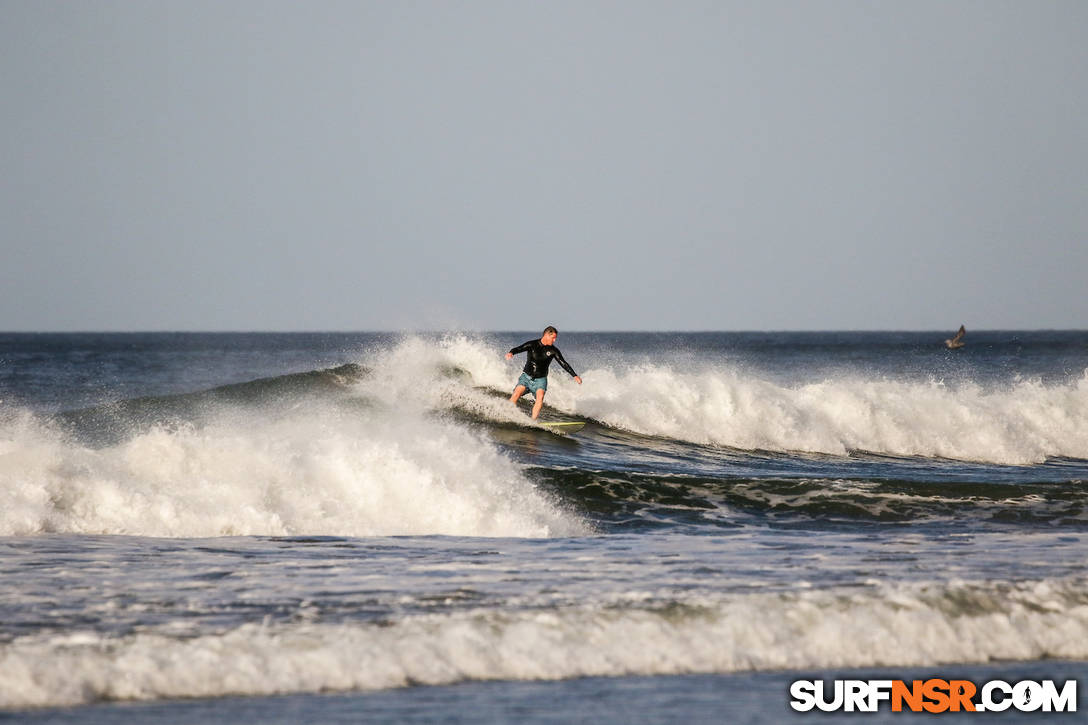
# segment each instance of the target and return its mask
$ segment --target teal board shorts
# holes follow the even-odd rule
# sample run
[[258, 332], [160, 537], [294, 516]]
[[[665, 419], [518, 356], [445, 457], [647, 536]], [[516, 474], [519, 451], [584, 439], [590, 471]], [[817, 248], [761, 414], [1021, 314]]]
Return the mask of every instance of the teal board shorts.
[[535, 378], [531, 378], [528, 374], [523, 372], [517, 381], [517, 385], [522, 385], [526, 387], [531, 394], [535, 397], [538, 390], [547, 391], [547, 377]]

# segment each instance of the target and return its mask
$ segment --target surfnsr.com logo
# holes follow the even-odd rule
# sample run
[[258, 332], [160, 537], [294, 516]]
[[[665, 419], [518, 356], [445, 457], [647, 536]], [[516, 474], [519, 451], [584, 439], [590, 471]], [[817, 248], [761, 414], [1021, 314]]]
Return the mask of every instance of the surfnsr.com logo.
[[806, 712], [816, 709], [827, 712], [876, 712], [886, 703], [894, 713], [903, 711], [935, 713], [954, 712], [1000, 712], [1012, 708], [1021, 712], [1077, 712], [1077, 680], [1068, 680], [1060, 687], [1052, 680], [1034, 681], [1026, 680], [1014, 683], [994, 679], [979, 687], [967, 680], [930, 679], [907, 682], [900, 680], [836, 680], [827, 689], [823, 680], [796, 680], [790, 686], [791, 706], [795, 711]]

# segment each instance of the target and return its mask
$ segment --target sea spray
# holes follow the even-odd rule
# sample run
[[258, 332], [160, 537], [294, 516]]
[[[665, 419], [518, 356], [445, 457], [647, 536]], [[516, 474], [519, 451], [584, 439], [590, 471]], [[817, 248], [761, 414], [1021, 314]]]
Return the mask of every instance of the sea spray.
[[84, 446], [46, 425], [8, 424], [1, 433], [0, 486], [5, 501], [0, 516], [0, 535], [23, 535], [44, 532], [184, 536], [323, 534], [359, 536], [413, 534], [532, 537], [585, 532], [579, 519], [563, 512], [523, 476], [518, 467], [475, 432], [445, 421], [402, 415], [397, 411], [373, 411], [365, 417], [334, 406], [308, 405], [267, 417], [249, 411], [223, 410], [216, 420], [198, 426], [190, 424], [159, 425], [101, 449]]
[[596, 383], [577, 396], [565, 391], [552, 399], [555, 404], [568, 406], [570, 412], [595, 418], [611, 425], [640, 433], [747, 450], [795, 451], [841, 455], [859, 451], [898, 456], [935, 457], [1005, 464], [1039, 463], [1051, 457], [1088, 458], [1088, 375], [1075, 382], [1047, 386], [1035, 381], [1021, 382], [997, 390], [970, 383], [953, 387], [938, 381], [920, 382], [852, 377], [791, 385], [775, 383], [727, 368], [695, 372], [679, 372], [667, 367], [644, 366], [623, 371], [589, 370], [585, 378]]

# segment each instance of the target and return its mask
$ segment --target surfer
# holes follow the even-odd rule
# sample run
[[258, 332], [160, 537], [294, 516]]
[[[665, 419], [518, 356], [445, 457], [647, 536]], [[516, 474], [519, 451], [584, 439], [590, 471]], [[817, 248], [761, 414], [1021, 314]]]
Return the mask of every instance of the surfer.
[[553, 346], [559, 334], [554, 326], [547, 326], [539, 340], [530, 340], [508, 351], [505, 356], [508, 361], [517, 353], [528, 352], [526, 364], [510, 399], [513, 404], [528, 390], [536, 397], [532, 412], [532, 418], [536, 421], [542, 407], [547, 388], [548, 368], [553, 360], [557, 361], [574, 379], [580, 385], [582, 381], [565, 359], [558, 348]]

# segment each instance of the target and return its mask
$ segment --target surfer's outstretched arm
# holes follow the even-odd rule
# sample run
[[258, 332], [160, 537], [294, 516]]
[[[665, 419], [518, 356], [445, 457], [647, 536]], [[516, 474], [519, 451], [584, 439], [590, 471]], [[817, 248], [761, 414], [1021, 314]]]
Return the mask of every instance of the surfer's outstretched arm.
[[559, 363], [561, 367], [571, 375], [578, 384], [582, 383], [580, 376], [578, 376], [568, 362], [567, 362], [558, 348], [554, 348], [554, 359]]
[[516, 347], [513, 348], [506, 353], [506, 359], [512, 359], [513, 355], [528, 351], [535, 341], [536, 340], [529, 340]]

